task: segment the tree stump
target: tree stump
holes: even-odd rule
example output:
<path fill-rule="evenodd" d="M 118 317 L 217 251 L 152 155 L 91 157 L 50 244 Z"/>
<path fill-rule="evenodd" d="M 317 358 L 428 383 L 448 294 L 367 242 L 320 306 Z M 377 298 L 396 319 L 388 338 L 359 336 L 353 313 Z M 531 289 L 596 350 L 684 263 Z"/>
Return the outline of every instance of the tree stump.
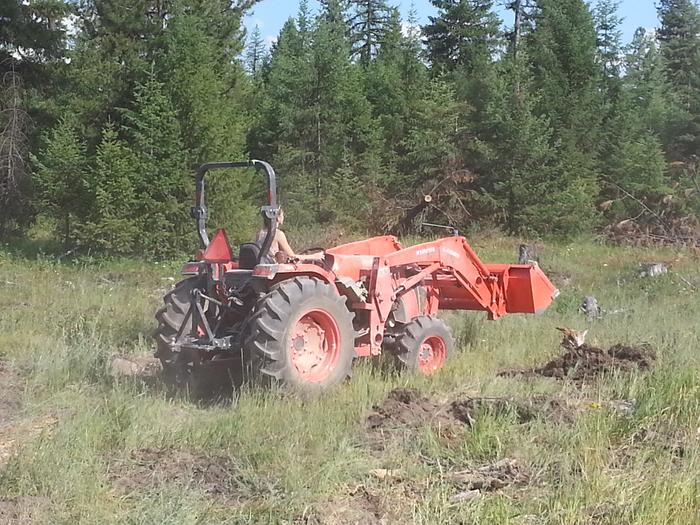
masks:
<path fill-rule="evenodd" d="M 533 245 L 524 244 L 520 244 L 518 250 L 518 264 L 524 264 L 539 263 L 539 255 L 537 247 Z"/>
<path fill-rule="evenodd" d="M 148 379 L 157 378 L 162 371 L 162 366 L 160 360 L 149 356 L 113 356 L 108 366 L 108 371 L 111 376 L 115 378 L 129 378 Z"/>

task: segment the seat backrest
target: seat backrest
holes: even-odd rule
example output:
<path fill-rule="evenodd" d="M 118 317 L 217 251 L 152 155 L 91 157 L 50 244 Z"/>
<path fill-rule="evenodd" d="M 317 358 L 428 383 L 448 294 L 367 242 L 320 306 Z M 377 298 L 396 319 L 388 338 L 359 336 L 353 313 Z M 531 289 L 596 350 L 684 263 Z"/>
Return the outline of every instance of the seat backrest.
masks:
<path fill-rule="evenodd" d="M 240 246 L 239 253 L 239 268 L 244 269 L 253 269 L 258 263 L 259 256 L 260 252 L 260 247 L 255 243 L 245 243 Z"/>

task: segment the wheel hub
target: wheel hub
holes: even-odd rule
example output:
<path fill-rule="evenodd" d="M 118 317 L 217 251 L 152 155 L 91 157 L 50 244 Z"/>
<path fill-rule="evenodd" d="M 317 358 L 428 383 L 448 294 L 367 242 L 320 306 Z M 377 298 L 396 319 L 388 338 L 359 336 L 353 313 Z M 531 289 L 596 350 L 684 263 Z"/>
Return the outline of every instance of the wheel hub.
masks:
<path fill-rule="evenodd" d="M 292 363 L 301 377 L 305 380 L 311 382 L 321 382 L 329 376 L 335 368 L 340 354 L 339 350 L 340 334 L 337 324 L 331 315 L 322 310 L 312 310 L 301 317 L 292 328 L 289 340 L 289 347 Z"/>
<path fill-rule="evenodd" d="M 421 343 L 418 354 L 418 363 L 420 371 L 426 375 L 431 375 L 441 368 L 445 363 L 447 355 L 447 350 L 444 341 L 439 337 L 428 337 Z"/>

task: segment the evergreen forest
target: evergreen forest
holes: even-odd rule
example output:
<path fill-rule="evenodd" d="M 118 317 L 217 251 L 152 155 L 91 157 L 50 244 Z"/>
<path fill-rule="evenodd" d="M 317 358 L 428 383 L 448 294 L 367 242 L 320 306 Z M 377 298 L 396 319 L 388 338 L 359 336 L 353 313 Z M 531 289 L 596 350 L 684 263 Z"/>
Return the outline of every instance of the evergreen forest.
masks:
<path fill-rule="evenodd" d="M 631 41 L 623 41 L 618 4 L 613 0 L 515 0 L 507 4 L 508 21 L 492 0 L 431 0 L 436 12 L 422 25 L 413 8 L 406 17 L 388 0 L 322 0 L 317 10 L 303 0 L 270 47 L 258 29 L 246 31 L 243 23 L 257 0 L 1 0 L 0 17 L 0 241 L 12 242 L 40 224 L 63 250 L 89 251 L 94 254 L 167 256 L 191 250 L 196 243 L 190 216 L 194 170 L 203 161 L 257 158 L 269 161 L 278 171 L 282 203 L 292 224 L 367 234 L 420 232 L 424 222 L 452 225 L 465 232 L 488 228 L 533 238 L 587 234 L 678 241 L 696 236 L 700 208 L 700 10 L 695 0 L 658 0 L 659 27 L 638 29 Z M 262 180 L 244 172 L 213 176 L 208 193 L 213 224 L 227 227 L 235 241 L 247 240 L 260 222 L 258 210 L 265 198 Z"/>

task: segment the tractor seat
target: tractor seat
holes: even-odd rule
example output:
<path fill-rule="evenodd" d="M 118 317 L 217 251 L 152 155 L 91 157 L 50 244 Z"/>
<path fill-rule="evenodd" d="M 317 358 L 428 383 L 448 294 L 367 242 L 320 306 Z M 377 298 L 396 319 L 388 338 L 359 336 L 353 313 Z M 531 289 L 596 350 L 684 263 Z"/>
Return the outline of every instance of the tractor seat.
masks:
<path fill-rule="evenodd" d="M 258 262 L 260 251 L 260 247 L 255 243 L 245 243 L 240 246 L 239 253 L 239 268 L 242 269 L 250 270 L 254 269 Z"/>

